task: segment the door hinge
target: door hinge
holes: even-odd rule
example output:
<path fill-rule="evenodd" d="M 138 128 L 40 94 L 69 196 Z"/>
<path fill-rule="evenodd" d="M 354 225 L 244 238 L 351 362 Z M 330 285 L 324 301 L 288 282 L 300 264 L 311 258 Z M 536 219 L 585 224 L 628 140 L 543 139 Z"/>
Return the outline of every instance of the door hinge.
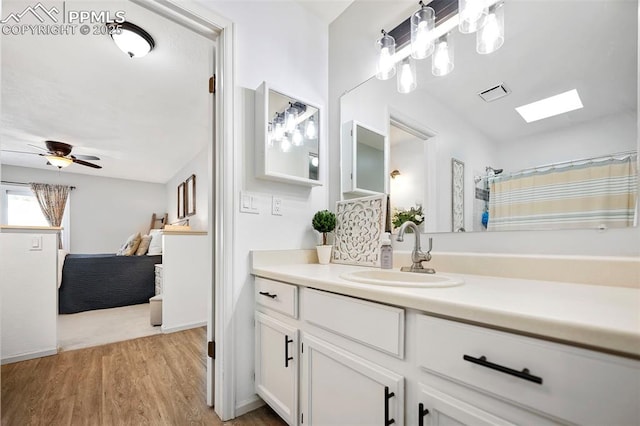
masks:
<path fill-rule="evenodd" d="M 215 94 L 215 89 L 216 77 L 214 74 L 209 80 L 209 93 Z"/>
<path fill-rule="evenodd" d="M 209 341 L 207 346 L 207 354 L 210 358 L 215 359 L 215 341 Z"/>
<path fill-rule="evenodd" d="M 305 344 L 301 343 L 301 353 L 304 353 L 304 345 Z"/>
<path fill-rule="evenodd" d="M 304 415 L 305 414 L 301 413 L 301 424 L 305 423 L 304 422 Z"/>

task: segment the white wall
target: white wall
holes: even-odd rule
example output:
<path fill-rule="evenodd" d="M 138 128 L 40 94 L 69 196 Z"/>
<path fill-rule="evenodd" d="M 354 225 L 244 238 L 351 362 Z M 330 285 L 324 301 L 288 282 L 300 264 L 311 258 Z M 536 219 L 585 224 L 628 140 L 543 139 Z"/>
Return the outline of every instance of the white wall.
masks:
<path fill-rule="evenodd" d="M 236 86 L 234 115 L 238 126 L 234 129 L 235 203 L 235 211 L 239 212 L 239 191 L 248 191 L 257 195 L 259 215 L 237 213 L 234 218 L 234 270 L 233 295 L 235 306 L 235 353 L 236 407 L 242 408 L 255 401 L 253 382 L 253 339 L 254 283 L 249 271 L 250 249 L 277 249 L 310 248 L 318 243 L 320 236 L 310 227 L 313 213 L 327 207 L 327 143 L 336 143 L 337 139 L 328 137 L 327 128 L 328 27 L 294 1 L 226 2 L 200 0 L 202 4 L 234 22 L 236 55 L 235 60 Z M 255 89 L 265 80 L 292 97 L 298 97 L 320 107 L 320 179 L 324 185 L 312 188 L 255 179 L 254 148 L 254 109 Z M 271 216 L 271 195 L 282 198 L 282 216 Z"/>
<path fill-rule="evenodd" d="M 377 1 L 374 8 L 369 2 L 357 0 L 339 17 L 329 27 L 329 99 L 331 140 L 339 140 L 340 108 L 340 96 L 373 75 L 375 68 L 375 49 L 371 48 L 379 33 L 381 28 L 392 28 L 405 19 L 415 8 L 415 2 Z M 503 232 L 490 234 L 484 233 L 444 233 L 436 235 L 434 239 L 434 251 L 551 254 L 592 255 L 611 255 L 640 256 L 640 227 L 629 229 L 613 229 L 605 231 L 588 230 Z M 339 147 L 336 143 L 330 145 L 330 201 L 334 201 L 340 198 L 340 156 Z M 404 244 L 393 244 L 403 249 L 410 249 L 412 242 L 407 239 Z"/>
<path fill-rule="evenodd" d="M 11 233 L 4 230 L 0 235 L 0 270 L 3 276 L 0 281 L 1 305 L 1 354 L 2 362 L 12 362 L 56 353 L 57 349 L 57 249 L 57 233 L 32 232 L 26 233 Z M 33 239 L 41 240 L 41 250 L 32 250 Z M 3 173 L 7 166 L 3 166 Z"/>
<path fill-rule="evenodd" d="M 70 195 L 71 253 L 115 253 L 130 234 L 137 232 L 145 233 L 148 229 L 152 213 L 165 213 L 167 202 L 165 185 L 120 179 L 98 177 L 61 171 L 53 171 L 4 165 L 2 169 L 2 180 L 21 182 L 38 182 L 76 186 Z"/>
<path fill-rule="evenodd" d="M 207 231 L 209 214 L 208 209 L 208 148 L 204 148 L 200 153 L 173 176 L 166 185 L 166 197 L 167 203 L 165 211 L 169 213 L 168 222 L 171 223 L 177 221 L 177 188 L 180 183 L 186 181 L 192 174 L 196 174 L 196 214 L 192 216 L 187 217 L 192 230 Z"/>

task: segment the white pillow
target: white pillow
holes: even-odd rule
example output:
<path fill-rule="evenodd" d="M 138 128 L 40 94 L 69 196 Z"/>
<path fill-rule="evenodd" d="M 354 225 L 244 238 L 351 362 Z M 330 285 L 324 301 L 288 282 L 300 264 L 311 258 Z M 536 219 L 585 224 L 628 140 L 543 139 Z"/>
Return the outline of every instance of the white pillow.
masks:
<path fill-rule="evenodd" d="M 153 229 L 148 233 L 151 237 L 151 241 L 148 248 L 147 255 L 162 255 L 162 229 Z"/>

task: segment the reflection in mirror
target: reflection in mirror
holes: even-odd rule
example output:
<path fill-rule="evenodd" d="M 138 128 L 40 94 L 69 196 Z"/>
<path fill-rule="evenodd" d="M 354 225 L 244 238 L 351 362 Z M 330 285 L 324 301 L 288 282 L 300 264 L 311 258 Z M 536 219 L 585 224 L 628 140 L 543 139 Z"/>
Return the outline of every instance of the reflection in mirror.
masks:
<path fill-rule="evenodd" d="M 637 225 L 637 55 L 638 41 L 637 2 L 590 1 L 582 3 L 545 1 L 506 1 L 504 7 L 506 31 L 504 45 L 492 55 L 477 55 L 475 48 L 475 37 L 454 31 L 456 50 L 456 67 L 448 76 L 434 77 L 430 70 L 430 60 L 416 61 L 418 88 L 410 94 L 399 94 L 394 80 L 382 81 L 372 78 L 341 97 L 341 123 L 356 120 L 364 125 L 380 129 L 389 139 L 389 155 L 385 159 L 388 169 L 401 172 L 393 179 L 387 174 L 392 208 L 405 210 L 422 205 L 425 216 L 424 232 L 452 232 L 452 157 L 464 163 L 463 187 L 464 225 L 457 230 L 474 231 L 623 227 Z M 575 89 L 584 107 L 562 114 L 527 123 L 515 108 Z M 489 100 L 478 96 L 489 89 Z"/>
<path fill-rule="evenodd" d="M 385 158 L 387 150 L 386 138 L 381 131 L 370 128 L 356 121 L 350 121 L 343 124 L 342 137 L 343 164 L 345 168 L 343 175 L 343 192 L 354 195 L 370 195 L 380 193 L 386 193 L 387 184 L 386 173 L 387 168 Z"/>
<path fill-rule="evenodd" d="M 311 186 L 321 184 L 319 180 L 319 108 L 310 104 L 283 94 L 268 87 L 266 81 L 256 91 L 256 175 L 261 178 Z"/>

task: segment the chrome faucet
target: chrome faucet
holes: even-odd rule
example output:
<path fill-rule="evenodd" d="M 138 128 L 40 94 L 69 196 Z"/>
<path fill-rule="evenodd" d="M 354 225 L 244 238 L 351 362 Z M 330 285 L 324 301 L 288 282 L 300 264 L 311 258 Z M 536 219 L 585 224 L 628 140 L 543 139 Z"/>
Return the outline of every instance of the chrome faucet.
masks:
<path fill-rule="evenodd" d="M 422 252 L 420 244 L 420 233 L 416 224 L 410 220 L 402 224 L 398 232 L 397 238 L 398 243 L 403 241 L 406 228 L 412 228 L 415 238 L 414 248 L 411 255 L 412 265 L 405 267 L 401 267 L 401 271 L 434 274 L 435 270 L 432 268 L 424 268 L 421 262 L 430 261 L 432 257 L 430 253 L 432 249 L 432 237 L 429 238 L 429 248 L 426 254 Z"/>

